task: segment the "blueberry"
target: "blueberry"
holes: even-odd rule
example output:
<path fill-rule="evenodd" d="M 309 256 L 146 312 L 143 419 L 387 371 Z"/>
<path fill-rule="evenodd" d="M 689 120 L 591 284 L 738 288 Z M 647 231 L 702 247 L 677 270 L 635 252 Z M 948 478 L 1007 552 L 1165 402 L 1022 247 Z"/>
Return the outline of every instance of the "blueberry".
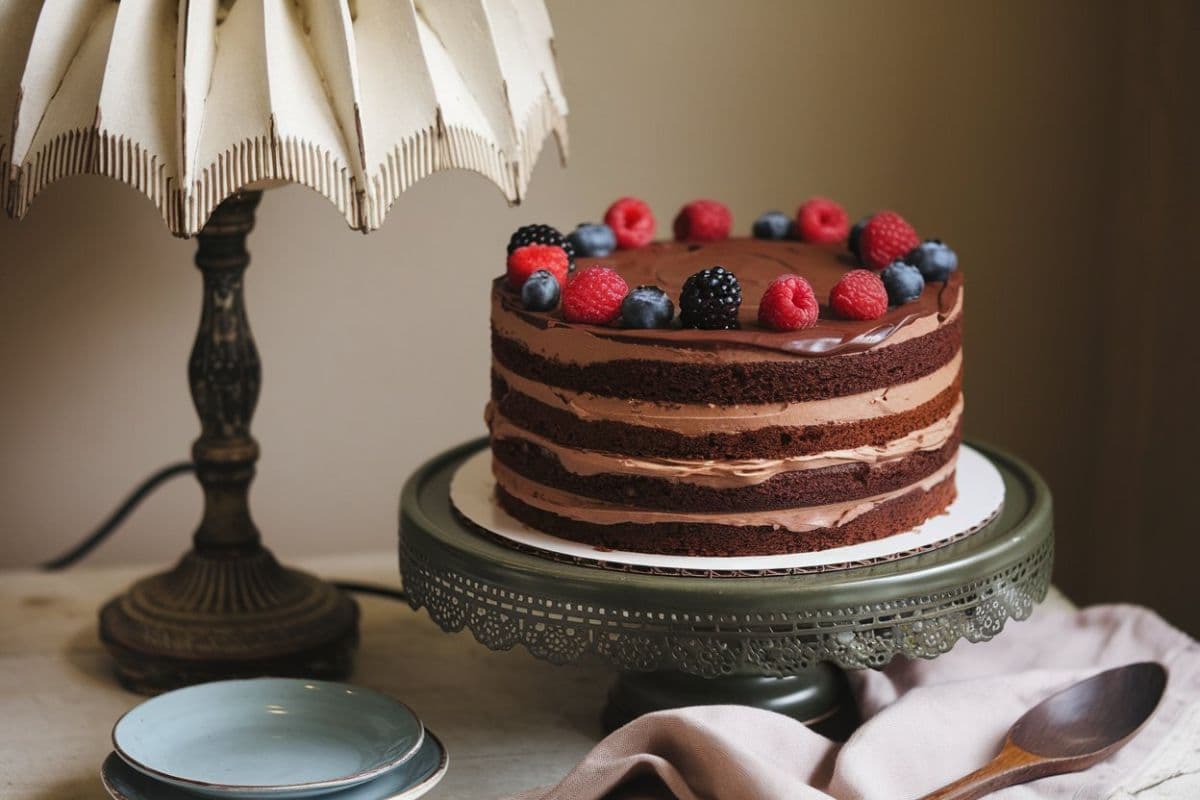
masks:
<path fill-rule="evenodd" d="M 924 290 L 925 281 L 918 269 L 910 264 L 897 260 L 888 265 L 882 272 L 880 276 L 886 289 L 890 305 L 902 305 L 918 298 Z"/>
<path fill-rule="evenodd" d="M 557 306 L 560 298 L 560 288 L 557 278 L 550 272 L 546 270 L 537 270 L 527 278 L 521 289 L 521 301 L 525 309 L 533 311 L 548 311 Z"/>
<path fill-rule="evenodd" d="M 674 305 L 668 295 L 661 289 L 655 286 L 640 286 L 627 294 L 621 305 L 621 315 L 624 326 L 630 328 L 659 328 L 669 326 L 674 316 Z"/>
<path fill-rule="evenodd" d="M 957 269 L 958 263 L 956 252 L 937 239 L 930 239 L 924 241 L 905 256 L 904 261 L 916 267 L 927 281 L 946 281 L 952 272 Z"/>
<path fill-rule="evenodd" d="M 794 222 L 789 216 L 779 211 L 770 211 L 763 214 L 754 221 L 752 232 L 754 237 L 760 239 L 770 239 L 777 240 L 791 238 L 794 228 Z"/>
<path fill-rule="evenodd" d="M 576 255 L 583 257 L 605 257 L 611 254 L 616 248 L 616 236 L 612 229 L 605 224 L 582 223 L 572 232 L 568 235 L 567 240 L 573 247 Z"/>
<path fill-rule="evenodd" d="M 854 224 L 849 233 L 848 240 L 848 249 L 858 262 L 862 262 L 860 247 L 860 241 L 862 232 L 872 215 L 867 215 Z"/>

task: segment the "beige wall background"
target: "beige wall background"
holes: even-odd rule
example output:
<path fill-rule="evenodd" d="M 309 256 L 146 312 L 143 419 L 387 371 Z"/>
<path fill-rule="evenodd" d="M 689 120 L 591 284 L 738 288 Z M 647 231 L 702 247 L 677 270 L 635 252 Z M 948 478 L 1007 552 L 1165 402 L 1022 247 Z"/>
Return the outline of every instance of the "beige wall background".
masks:
<path fill-rule="evenodd" d="M 511 210 L 484 180 L 464 173 L 436 175 L 401 198 L 384 229 L 366 238 L 350 232 L 324 200 L 298 187 L 269 192 L 261 205 L 246 293 L 265 372 L 255 431 L 264 449 L 252 507 L 268 542 L 279 555 L 393 548 L 399 487 L 413 468 L 440 450 L 481 433 L 488 369 L 487 279 L 502 270 L 506 236 L 520 224 L 541 220 L 566 228 L 598 216 L 617 195 L 639 194 L 654 206 L 664 232 L 679 204 L 702 195 L 727 201 L 742 232 L 760 211 L 827 193 L 856 215 L 889 206 L 958 248 L 968 281 L 968 433 L 1013 449 L 1039 468 L 1054 487 L 1059 531 L 1058 582 L 1079 601 L 1126 600 L 1151 604 L 1177 623 L 1199 631 L 1192 453 L 1197 450 L 1196 239 L 1196 58 L 1184 38 L 1200 22 L 1194 3 L 990 2 L 552 2 L 558 53 L 572 108 L 570 167 L 560 168 L 551 144 L 541 157 L 526 205 Z M 199 276 L 190 265 L 193 243 L 171 239 L 141 196 L 102 179 L 78 178 L 46 191 L 23 224 L 0 220 L 0 565 L 34 564 L 80 539 L 144 474 L 186 456 L 197 431 L 184 374 L 198 313 Z M 200 491 L 186 478 L 161 489 L 92 561 L 166 563 L 180 554 L 199 517 Z"/>

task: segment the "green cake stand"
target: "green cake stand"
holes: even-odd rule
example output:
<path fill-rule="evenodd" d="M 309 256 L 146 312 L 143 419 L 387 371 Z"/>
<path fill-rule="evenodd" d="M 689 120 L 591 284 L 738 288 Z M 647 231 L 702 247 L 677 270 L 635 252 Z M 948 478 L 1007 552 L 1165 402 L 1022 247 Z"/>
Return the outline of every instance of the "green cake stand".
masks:
<path fill-rule="evenodd" d="M 606 568 L 563 561 L 511 547 L 462 520 L 450 503 L 450 483 L 458 467 L 488 444 L 482 438 L 447 451 L 422 466 L 404 486 L 401 505 L 400 566 L 410 605 L 424 609 L 445 632 L 469 629 L 480 643 L 499 651 L 521 645 L 536 657 L 564 666 L 586 658 L 603 658 L 620 670 L 602 717 L 609 730 L 649 711 L 697 704 L 739 703 L 770 709 L 814 725 L 835 736 L 851 730 L 857 718 L 844 670 L 883 667 L 895 657 L 930 658 L 946 653 L 958 642 L 990 640 L 1011 619 L 1025 619 L 1048 590 L 1053 558 L 1051 497 L 1043 480 L 1023 462 L 997 449 L 973 444 L 1000 472 L 1005 491 L 1003 508 L 989 523 L 956 542 L 894 560 L 807 574 L 760 574 L 738 577 Z"/>

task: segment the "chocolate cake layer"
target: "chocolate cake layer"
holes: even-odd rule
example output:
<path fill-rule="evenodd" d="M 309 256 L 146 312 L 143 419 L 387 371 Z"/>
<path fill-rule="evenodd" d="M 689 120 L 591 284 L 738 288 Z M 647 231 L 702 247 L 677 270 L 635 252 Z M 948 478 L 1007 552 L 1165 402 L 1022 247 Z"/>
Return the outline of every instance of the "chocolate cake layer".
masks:
<path fill-rule="evenodd" d="M 799 533 L 767 526 L 732 526 L 702 522 L 597 524 L 561 516 L 532 506 L 512 496 L 499 485 L 496 489 L 497 501 L 510 515 L 530 526 L 553 535 L 605 549 L 677 555 L 721 557 L 809 552 L 872 541 L 915 527 L 931 517 L 943 512 L 956 496 L 954 476 L 953 473 L 927 490 L 916 489 L 886 502 L 842 525 L 825 527 Z"/>
<path fill-rule="evenodd" d="M 769 426 L 732 434 L 714 430 L 701 435 L 686 435 L 669 429 L 602 420 L 584 420 L 567 411 L 552 407 L 509 388 L 502 378 L 493 373 L 492 401 L 499 412 L 520 427 L 558 443 L 576 448 L 634 455 L 702 459 L 760 458 L 798 456 L 871 444 L 883 444 L 947 416 L 959 400 L 962 376 L 956 376 L 953 382 L 929 401 L 909 411 L 850 423 L 807 426 Z"/>
<path fill-rule="evenodd" d="M 915 484 L 945 465 L 957 454 L 961 438 L 961 427 L 956 425 L 948 440 L 938 449 L 922 450 L 880 464 L 856 463 L 783 472 L 761 482 L 721 488 L 683 480 L 611 473 L 579 474 L 565 468 L 558 457 L 544 448 L 523 439 L 495 439 L 492 444 L 493 457 L 512 471 L 535 482 L 566 492 L 611 503 L 624 503 L 635 508 L 680 511 L 713 512 L 733 512 L 791 508 L 842 502 L 890 492 Z"/>
<path fill-rule="evenodd" d="M 644 359 L 602 361 L 581 365 L 551 360 L 534 354 L 525 345 L 492 332 L 492 348 L 495 361 L 514 373 L 538 383 L 605 396 L 662 402 L 730 404 L 756 404 L 807 401 L 856 394 L 918 379 L 933 372 L 953 359 L 961 349 L 962 331 L 960 315 L 926 335 L 878 350 L 827 358 L 798 358 L 788 361 L 713 363 L 681 363 Z"/>

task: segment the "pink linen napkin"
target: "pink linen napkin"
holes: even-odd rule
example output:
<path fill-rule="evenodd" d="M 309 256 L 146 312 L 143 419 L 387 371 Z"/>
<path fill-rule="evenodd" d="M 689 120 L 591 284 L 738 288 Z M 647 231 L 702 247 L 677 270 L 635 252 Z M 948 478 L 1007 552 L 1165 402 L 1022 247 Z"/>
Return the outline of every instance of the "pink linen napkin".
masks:
<path fill-rule="evenodd" d="M 993 642 L 958 645 L 947 655 L 928 661 L 897 660 L 884 670 L 850 673 L 864 722 L 844 745 L 834 742 L 779 714 L 740 706 L 700 706 L 646 715 L 608 736 L 556 786 L 528 791 L 513 800 L 598 800 L 605 797 L 698 800 L 899 800 L 921 796 L 983 765 L 995 755 L 1009 726 L 1028 709 L 1047 696 L 1102 669 L 1147 659 L 1162 662 L 1170 672 L 1164 699 L 1144 730 L 1116 755 L 1085 772 L 1050 778 L 995 793 L 995 799 L 1145 800 L 1149 798 L 1200 798 L 1200 645 L 1145 608 L 1114 605 L 1076 611 L 1059 598 L 1040 606 L 1028 621 L 1010 624 Z"/>

